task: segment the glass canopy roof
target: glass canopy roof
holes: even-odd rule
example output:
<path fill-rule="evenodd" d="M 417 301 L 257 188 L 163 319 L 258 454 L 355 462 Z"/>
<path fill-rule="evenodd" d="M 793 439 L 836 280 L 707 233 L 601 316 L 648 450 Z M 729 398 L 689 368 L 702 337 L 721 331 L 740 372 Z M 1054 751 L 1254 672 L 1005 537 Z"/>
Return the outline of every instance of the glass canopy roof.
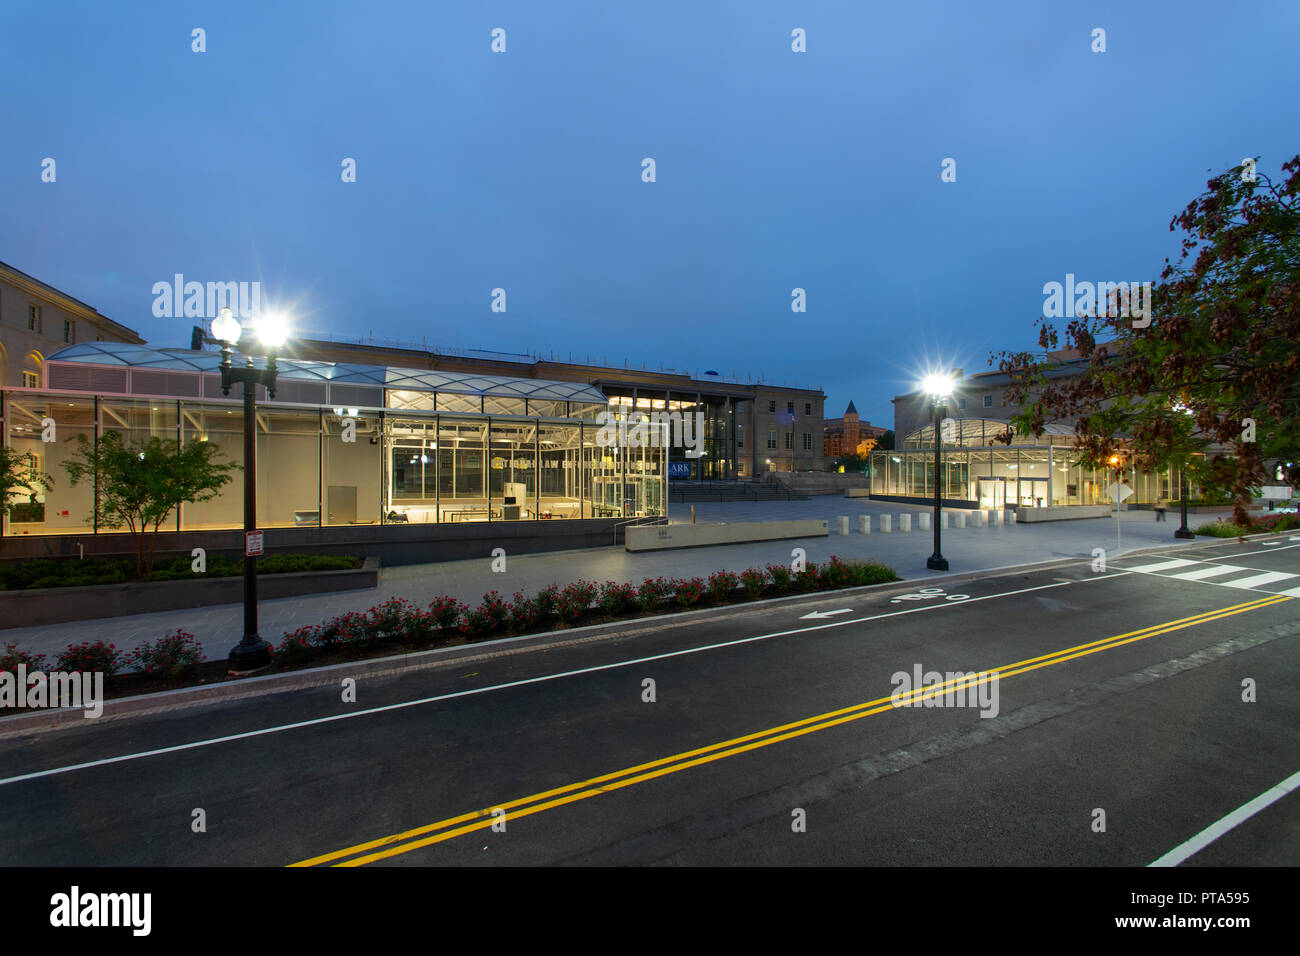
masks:
<path fill-rule="evenodd" d="M 513 378 L 472 373 L 373 366 L 344 363 L 329 363 L 277 358 L 278 375 L 282 378 L 340 384 L 372 385 L 384 388 L 544 400 L 561 400 L 607 404 L 606 396 L 598 388 L 582 383 Z M 220 353 L 179 349 L 160 349 L 145 345 L 111 342 L 89 342 L 69 346 L 49 356 L 47 362 L 129 367 L 211 374 L 219 373 Z"/>
<path fill-rule="evenodd" d="M 944 446 L 983 447 L 1003 444 L 994 440 L 994 436 L 1006 430 L 1009 422 L 999 420 L 978 418 L 980 419 L 955 419 L 953 429 Z M 1043 437 L 1035 439 L 1035 435 L 1016 433 L 1012 436 L 1012 445 L 1058 444 L 1071 444 L 1066 441 L 1053 441 L 1052 438 L 1075 438 L 1075 433 L 1071 428 L 1053 423 L 1044 425 Z M 903 443 L 903 449 L 934 448 L 934 427 L 932 422 L 906 436 Z"/>

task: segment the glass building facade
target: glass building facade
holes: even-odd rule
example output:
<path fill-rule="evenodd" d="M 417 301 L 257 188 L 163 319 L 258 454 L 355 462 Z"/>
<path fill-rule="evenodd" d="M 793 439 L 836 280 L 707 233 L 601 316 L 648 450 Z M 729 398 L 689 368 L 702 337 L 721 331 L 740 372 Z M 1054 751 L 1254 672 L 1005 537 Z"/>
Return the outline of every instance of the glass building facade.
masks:
<path fill-rule="evenodd" d="M 256 422 L 257 526 L 272 528 L 664 516 L 668 450 L 661 441 L 638 447 L 601 445 L 599 416 L 609 408 L 602 391 L 582 384 L 280 359 L 276 397 L 259 388 Z M 100 342 L 68 347 L 46 360 L 44 388 L 0 391 L 4 446 L 33 455 L 51 481 L 51 488 L 18 490 L 4 516 L 4 535 L 98 533 L 124 530 L 96 526 L 91 485 L 71 486 L 62 464 L 78 449 L 78 434 L 94 443 L 111 430 L 136 439 L 160 438 L 216 444 L 222 461 L 243 465 L 242 385 L 221 395 L 218 354 Z M 243 525 L 243 480 L 237 473 L 214 500 L 183 505 L 163 528 L 174 530 L 235 529 Z"/>
<path fill-rule="evenodd" d="M 940 496 L 972 508 L 1039 507 L 1112 504 L 1111 489 L 1115 484 L 1115 470 L 1086 467 L 1081 463 L 1072 432 L 1053 425 L 1040 437 L 1015 435 L 1010 445 L 994 442 L 994 436 L 1008 428 L 1006 422 L 984 419 L 959 419 L 941 450 Z M 870 453 L 871 496 L 933 499 L 935 493 L 934 428 L 931 424 L 907 436 L 898 450 Z M 1123 468 L 1122 484 L 1134 493 L 1124 498 L 1127 505 L 1154 503 L 1157 497 L 1178 499 L 1180 474 L 1176 468 L 1149 473 L 1128 464 Z M 1189 475 L 1190 497 L 1200 494 Z"/>

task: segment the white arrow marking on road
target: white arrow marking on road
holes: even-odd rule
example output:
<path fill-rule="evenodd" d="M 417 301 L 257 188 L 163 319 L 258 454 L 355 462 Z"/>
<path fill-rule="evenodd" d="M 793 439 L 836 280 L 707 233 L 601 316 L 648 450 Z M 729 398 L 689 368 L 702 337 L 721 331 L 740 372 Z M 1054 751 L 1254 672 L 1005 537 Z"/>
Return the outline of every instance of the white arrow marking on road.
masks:
<path fill-rule="evenodd" d="M 814 612 L 801 616 L 801 619 L 822 619 L 831 617 L 835 615 L 846 613 L 851 613 L 853 609 L 840 609 L 838 610 L 823 612 Z"/>
<path fill-rule="evenodd" d="M 1262 545 L 1267 546 L 1273 546 L 1282 544 L 1280 539 L 1278 540 L 1261 542 Z"/>

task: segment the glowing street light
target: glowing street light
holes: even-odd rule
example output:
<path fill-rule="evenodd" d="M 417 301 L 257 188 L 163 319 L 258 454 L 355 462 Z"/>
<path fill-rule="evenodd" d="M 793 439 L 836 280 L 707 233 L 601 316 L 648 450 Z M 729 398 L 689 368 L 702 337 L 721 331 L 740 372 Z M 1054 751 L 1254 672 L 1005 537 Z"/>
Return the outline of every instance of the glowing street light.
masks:
<path fill-rule="evenodd" d="M 252 356 L 247 356 L 244 367 L 235 367 L 232 363 L 233 346 L 239 341 L 242 329 L 229 308 L 223 308 L 211 325 L 212 334 L 221 344 L 221 382 L 224 395 L 228 395 L 232 385 L 238 382 L 243 386 L 244 462 L 244 634 L 239 644 L 231 650 L 229 657 L 230 669 L 237 673 L 255 670 L 271 663 L 271 645 L 258 634 L 256 558 L 261 553 L 260 534 L 256 534 L 256 460 L 255 401 L 257 384 L 265 386 L 270 397 L 274 398 L 277 374 L 276 351 L 288 338 L 288 324 L 281 316 L 270 314 L 261 317 L 257 325 L 258 338 L 267 351 L 265 368 L 255 368 Z"/>
<path fill-rule="evenodd" d="M 932 523 L 934 552 L 927 560 L 927 569 L 946 572 L 950 565 L 941 552 L 941 520 L 942 440 L 940 423 L 941 413 L 947 411 L 947 400 L 954 390 L 954 382 L 949 374 L 932 373 L 925 376 L 922 383 L 922 390 L 930 396 L 933 425 L 933 435 L 935 451 L 934 468 L 934 502 Z"/>

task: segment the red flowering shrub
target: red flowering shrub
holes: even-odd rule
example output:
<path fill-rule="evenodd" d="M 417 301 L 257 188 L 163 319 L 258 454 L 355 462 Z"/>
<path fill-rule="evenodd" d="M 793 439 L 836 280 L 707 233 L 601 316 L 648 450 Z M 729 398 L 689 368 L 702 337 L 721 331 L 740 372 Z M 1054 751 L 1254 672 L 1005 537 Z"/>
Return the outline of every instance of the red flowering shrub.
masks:
<path fill-rule="evenodd" d="M 493 590 L 484 595 L 481 605 L 466 615 L 466 622 L 470 632 L 477 635 L 484 635 L 504 631 L 510 620 L 510 609 L 497 591 Z"/>
<path fill-rule="evenodd" d="M 768 564 L 766 567 L 766 572 L 774 588 L 780 590 L 787 588 L 791 584 L 792 573 L 790 568 L 783 564 Z"/>
<path fill-rule="evenodd" d="M 705 591 L 706 584 L 702 578 L 697 577 L 688 579 L 676 579 L 673 583 L 676 603 L 681 607 L 692 607 L 698 604 Z"/>
<path fill-rule="evenodd" d="M 576 620 L 587 612 L 596 596 L 598 588 L 596 584 L 582 580 L 578 580 L 567 585 L 561 590 L 556 602 L 556 612 L 563 622 L 569 623 Z"/>
<path fill-rule="evenodd" d="M 175 633 L 162 638 L 156 644 L 144 643 L 128 656 L 127 663 L 144 674 L 167 681 L 183 680 L 193 675 L 204 661 L 201 645 L 193 635 L 178 629 Z"/>
<path fill-rule="evenodd" d="M 466 606 L 453 598 L 441 596 L 432 601 L 429 606 L 428 613 L 438 631 L 445 635 L 462 631 L 464 627 L 464 620 L 468 610 Z"/>
<path fill-rule="evenodd" d="M 818 569 L 818 586 L 824 589 L 844 587 L 850 582 L 850 568 L 836 556 L 832 556 L 829 561 Z"/>
<path fill-rule="evenodd" d="M 371 639 L 378 641 L 401 641 L 407 638 L 413 615 L 418 613 L 410 602 L 402 598 L 394 597 L 380 605 L 370 608 L 368 612 L 368 631 Z"/>
<path fill-rule="evenodd" d="M 805 564 L 805 568 L 793 580 L 794 587 L 801 591 L 810 591 L 818 589 L 820 578 L 820 567 L 812 561 Z"/>
<path fill-rule="evenodd" d="M 708 595 L 717 602 L 724 603 L 731 600 L 740 583 L 740 576 L 725 569 L 711 573 L 708 580 Z"/>
<path fill-rule="evenodd" d="M 607 581 L 601 588 L 598 602 L 602 611 L 612 616 L 627 612 L 634 607 L 637 597 L 637 589 L 630 584 Z"/>
<path fill-rule="evenodd" d="M 0 655 L 0 672 L 8 671 L 15 674 L 18 664 L 24 664 L 28 672 L 41 671 L 45 665 L 45 654 L 33 654 L 18 650 L 16 642 L 6 643 L 4 653 Z"/>
<path fill-rule="evenodd" d="M 672 582 L 668 579 L 660 577 L 652 579 L 647 577 L 637 590 L 636 602 L 641 611 L 648 612 L 656 610 L 661 600 L 672 592 Z"/>
<path fill-rule="evenodd" d="M 558 586 L 552 585 L 539 591 L 536 598 L 539 616 L 544 619 L 557 613 L 557 607 L 560 590 Z"/>
<path fill-rule="evenodd" d="M 740 574 L 740 581 L 748 597 L 755 599 L 761 595 L 767 582 L 767 576 L 764 571 L 750 567 Z"/>
<path fill-rule="evenodd" d="M 301 663 L 312 658 L 317 652 L 316 636 L 320 629 L 319 626 L 307 626 L 285 634 L 282 643 L 273 650 L 274 660 L 278 664 L 291 665 Z"/>
<path fill-rule="evenodd" d="M 56 659 L 56 669 L 65 672 L 103 672 L 106 678 L 114 675 L 123 664 L 123 655 L 115 649 L 115 645 L 106 644 L 102 641 L 86 642 L 68 646 L 66 651 L 59 654 Z"/>
<path fill-rule="evenodd" d="M 510 629 L 518 633 L 524 633 L 535 627 L 541 619 L 538 601 L 534 598 L 526 597 L 522 590 L 516 592 L 509 607 Z"/>

